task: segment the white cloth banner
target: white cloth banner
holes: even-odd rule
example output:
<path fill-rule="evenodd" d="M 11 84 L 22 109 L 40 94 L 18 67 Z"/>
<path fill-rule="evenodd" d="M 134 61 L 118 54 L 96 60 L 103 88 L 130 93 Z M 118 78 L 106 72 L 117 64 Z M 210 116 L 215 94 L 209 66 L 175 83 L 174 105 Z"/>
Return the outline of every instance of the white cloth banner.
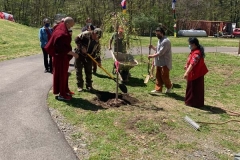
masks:
<path fill-rule="evenodd" d="M 175 3 L 172 3 L 172 9 L 175 10 Z"/>

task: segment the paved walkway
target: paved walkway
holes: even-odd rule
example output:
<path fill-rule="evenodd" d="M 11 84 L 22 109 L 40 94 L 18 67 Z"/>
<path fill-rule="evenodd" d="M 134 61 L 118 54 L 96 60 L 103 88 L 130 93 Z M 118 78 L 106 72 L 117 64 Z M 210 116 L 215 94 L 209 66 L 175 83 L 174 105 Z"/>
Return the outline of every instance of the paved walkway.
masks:
<path fill-rule="evenodd" d="M 51 118 L 46 101 L 49 89 L 51 88 L 52 75 L 48 73 L 44 73 L 43 61 L 42 54 L 28 57 L 11 60 L 0 63 L 0 110 L 1 108 L 0 117 L 0 160 L 75 160 L 77 159 L 72 149 L 68 144 L 63 135 Z"/>
<path fill-rule="evenodd" d="M 1 108 L 0 117 L 0 160 L 73 160 L 77 159 L 72 149 L 68 144 L 63 135 L 51 118 L 46 102 L 47 96 L 52 83 L 52 75 L 48 73 L 43 73 L 44 68 L 43 65 L 43 59 L 41 54 L 37 55 L 11 60 L 0 63 L 0 110 Z M 239 48 L 233 47 L 234 48 L 224 47 L 206 47 L 206 52 L 232 52 L 237 52 Z M 189 52 L 188 47 L 178 47 L 173 49 L 173 53 Z M 148 48 L 143 48 L 143 53 L 148 54 Z M 106 57 L 110 58 L 111 56 L 109 52 L 107 52 Z"/>

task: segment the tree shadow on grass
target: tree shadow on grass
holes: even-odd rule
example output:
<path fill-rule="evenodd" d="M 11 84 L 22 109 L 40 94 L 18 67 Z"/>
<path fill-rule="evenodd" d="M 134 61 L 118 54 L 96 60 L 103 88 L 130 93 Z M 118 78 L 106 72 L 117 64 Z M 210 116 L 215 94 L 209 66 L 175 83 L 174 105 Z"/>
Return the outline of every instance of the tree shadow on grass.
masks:
<path fill-rule="evenodd" d="M 221 108 L 215 106 L 205 105 L 202 107 L 191 107 L 194 108 L 205 111 L 207 111 L 212 114 L 221 114 L 228 113 L 226 111 Z M 192 106 L 187 106 L 190 107 Z"/>
<path fill-rule="evenodd" d="M 175 93 L 165 93 L 167 94 L 159 93 L 149 93 L 149 95 L 157 97 L 162 96 L 172 98 L 179 101 L 184 101 L 185 97 L 179 95 Z"/>
<path fill-rule="evenodd" d="M 179 88 L 177 89 L 182 88 L 182 86 L 178 84 L 173 83 L 173 88 Z"/>
<path fill-rule="evenodd" d="M 70 101 L 65 101 L 66 104 L 73 107 L 78 108 L 80 108 L 86 110 L 96 111 L 101 110 L 105 110 L 106 108 L 101 107 L 103 106 L 99 106 L 87 100 L 81 98 L 77 98 L 73 97 Z"/>
<path fill-rule="evenodd" d="M 111 79 L 109 76 L 97 73 L 93 73 L 93 75 L 99 78 L 104 78 Z"/>
<path fill-rule="evenodd" d="M 186 98 L 175 93 L 167 93 L 166 96 L 174 99 L 180 101 L 184 101 L 185 99 Z"/>
<path fill-rule="evenodd" d="M 121 82 L 127 86 L 138 87 L 143 87 L 147 85 L 145 83 L 144 85 L 144 80 L 139 78 L 131 77 L 130 76 L 129 81 L 125 82 Z M 113 79 L 109 77 L 110 76 L 100 74 L 98 73 L 96 73 L 92 74 L 99 78 L 102 78 Z M 114 74 L 114 78 L 116 77 Z M 119 82 L 120 83 L 121 83 L 120 79 Z"/>
<path fill-rule="evenodd" d="M 139 78 L 131 77 L 130 77 L 128 82 L 124 82 L 124 83 L 126 86 L 137 87 L 145 87 L 146 85 L 144 82 L 144 80 Z"/>
<path fill-rule="evenodd" d="M 202 106 L 204 107 L 196 107 L 188 106 L 186 107 L 190 107 L 205 111 L 207 111 L 211 114 L 221 114 L 228 113 L 225 110 L 219 107 L 207 105 Z M 165 96 L 181 101 L 185 102 L 183 101 L 185 101 L 185 97 L 179 95 L 175 93 L 169 93 L 165 94 L 157 93 L 148 93 L 152 96 L 157 96 L 157 97 L 161 96 Z"/>
<path fill-rule="evenodd" d="M 227 112 L 221 108 L 215 106 L 205 105 L 202 107 L 197 107 L 187 106 L 190 107 L 195 108 L 200 110 L 207 111 L 212 114 L 222 114 Z M 183 101 L 185 101 L 185 97 L 179 95 L 175 93 L 170 93 L 166 94 L 166 95 L 177 100 L 185 102 Z"/>

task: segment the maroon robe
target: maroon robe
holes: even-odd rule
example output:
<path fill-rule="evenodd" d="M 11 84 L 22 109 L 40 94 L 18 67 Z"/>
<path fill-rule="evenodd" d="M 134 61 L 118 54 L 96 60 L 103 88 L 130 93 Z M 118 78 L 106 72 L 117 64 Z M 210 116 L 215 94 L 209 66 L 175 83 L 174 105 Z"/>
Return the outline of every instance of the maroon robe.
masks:
<path fill-rule="evenodd" d="M 196 79 L 191 81 L 187 81 L 187 85 L 185 97 L 185 103 L 187 106 L 198 107 L 203 107 L 204 105 L 204 76 L 202 76 Z"/>
<path fill-rule="evenodd" d="M 53 66 L 53 94 L 59 94 L 62 96 L 67 96 L 65 95 L 69 92 L 68 83 L 68 75 L 69 61 L 69 57 L 68 52 L 72 51 L 71 42 L 71 37 L 65 24 L 62 22 L 55 27 L 51 38 L 45 47 L 46 51 L 52 56 Z"/>
<path fill-rule="evenodd" d="M 204 105 L 204 76 L 208 71 L 208 70 L 204 62 L 204 58 L 201 54 L 200 50 L 198 49 L 194 50 L 192 50 L 188 57 L 187 63 L 185 67 L 188 68 L 188 67 L 191 63 L 193 67 L 192 69 L 189 73 L 187 81 L 187 85 L 185 97 L 185 103 L 187 106 L 198 107 L 203 107 Z"/>

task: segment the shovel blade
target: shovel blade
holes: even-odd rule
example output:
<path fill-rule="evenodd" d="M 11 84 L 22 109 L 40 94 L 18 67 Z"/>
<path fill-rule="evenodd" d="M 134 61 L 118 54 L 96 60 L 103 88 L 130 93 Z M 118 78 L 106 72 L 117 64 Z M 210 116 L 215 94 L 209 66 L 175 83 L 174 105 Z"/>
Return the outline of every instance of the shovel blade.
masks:
<path fill-rule="evenodd" d="M 150 79 L 150 75 L 147 75 L 144 81 L 145 84 L 148 83 L 149 79 Z"/>
<path fill-rule="evenodd" d="M 124 93 L 127 93 L 128 92 L 127 87 L 123 84 L 119 84 L 119 86 L 120 90 Z"/>

